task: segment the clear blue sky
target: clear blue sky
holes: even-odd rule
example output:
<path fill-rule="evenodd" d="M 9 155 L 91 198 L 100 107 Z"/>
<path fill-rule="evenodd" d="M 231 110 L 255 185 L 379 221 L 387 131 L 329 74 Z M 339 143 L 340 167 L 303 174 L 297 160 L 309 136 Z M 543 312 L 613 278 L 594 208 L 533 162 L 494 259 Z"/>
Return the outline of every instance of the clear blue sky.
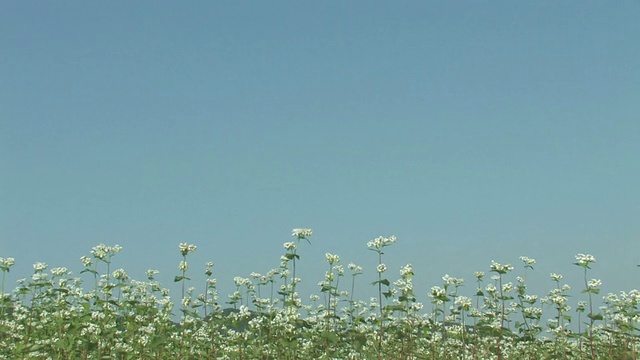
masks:
<path fill-rule="evenodd" d="M 357 294 L 366 298 L 376 294 L 366 284 L 374 280 L 375 254 L 366 250 L 366 242 L 378 236 L 396 234 L 399 242 L 387 251 L 391 279 L 403 264 L 414 263 L 419 298 L 427 303 L 426 293 L 446 273 L 466 279 L 471 293 L 474 270 L 488 271 L 491 260 L 518 265 L 520 254 L 539 260 L 529 277 L 535 293 L 542 295 L 552 286 L 548 272 L 560 272 L 577 288 L 581 270 L 571 264 L 576 253 L 592 253 L 597 259 L 592 276 L 602 279 L 604 292 L 640 288 L 640 70 L 640 3 L 636 1 L 602 2 L 511 1 L 415 2 L 13 2 L 0 4 L 0 256 L 17 258 L 9 281 L 30 276 L 33 261 L 68 267 L 77 274 L 82 269 L 79 258 L 100 242 L 124 246 L 113 262 L 141 280 L 147 268 L 159 268 L 161 281 L 170 286 L 179 261 L 178 242 L 197 244 L 190 263 L 194 279 L 201 279 L 205 262 L 213 260 L 223 299 L 232 290 L 232 278 L 277 267 L 292 227 L 314 228 L 312 245 L 302 244 L 299 271 L 306 292 L 315 291 L 325 269 L 324 252 L 335 253 L 366 268 Z"/>

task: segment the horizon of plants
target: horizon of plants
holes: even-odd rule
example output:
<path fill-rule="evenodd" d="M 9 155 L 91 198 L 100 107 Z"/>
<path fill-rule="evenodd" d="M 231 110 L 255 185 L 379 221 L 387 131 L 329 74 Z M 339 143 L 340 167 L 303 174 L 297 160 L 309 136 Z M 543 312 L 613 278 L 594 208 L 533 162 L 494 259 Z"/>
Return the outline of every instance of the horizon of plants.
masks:
<path fill-rule="evenodd" d="M 602 282 L 588 274 L 597 259 L 590 254 L 577 254 L 574 263 L 582 274 L 581 298 L 571 306 L 568 286 L 560 274 L 550 273 L 553 288 L 544 297 L 527 293 L 526 273 L 534 270 L 535 260 L 521 255 L 521 276 L 515 276 L 513 265 L 491 262 L 488 275 L 481 271 L 474 272 L 475 295 L 469 297 L 459 294 L 465 280 L 444 275 L 442 284 L 431 287 L 428 297 L 429 311 L 413 292 L 413 268 L 411 264 L 403 265 L 394 279 L 389 273 L 383 255 L 396 241 L 395 236 L 375 238 L 365 244 L 377 259 L 374 281 L 368 284 L 378 295 L 367 301 L 353 299 L 353 294 L 363 269 L 354 263 L 343 265 L 338 255 L 326 253 L 327 270 L 318 285 L 319 292 L 303 302 L 297 291 L 301 243 L 311 242 L 312 229 L 292 229 L 293 241 L 285 242 L 279 266 L 264 274 L 252 273 L 248 278 L 234 277 L 235 291 L 228 296 L 225 309 L 218 296 L 212 261 L 205 264 L 203 290 L 198 293 L 192 283 L 188 255 L 197 250 L 194 244 L 180 243 L 178 249 L 181 257 L 174 280 L 180 287 L 180 301 L 176 305 L 168 292 L 155 278 L 157 270 L 148 270 L 144 281 L 131 279 L 124 269 L 112 269 L 113 258 L 123 248 L 101 244 L 92 248 L 90 256 L 81 256 L 83 278 L 74 276 L 66 267 L 48 268 L 48 264 L 37 262 L 31 279 L 20 279 L 16 288 L 5 291 L 6 279 L 16 259 L 0 257 L 1 282 L 0 291 L 0 359 L 308 359 L 458 359 L 637 359 L 640 342 L 640 291 L 634 289 L 605 295 L 600 306 L 595 304 Z"/>

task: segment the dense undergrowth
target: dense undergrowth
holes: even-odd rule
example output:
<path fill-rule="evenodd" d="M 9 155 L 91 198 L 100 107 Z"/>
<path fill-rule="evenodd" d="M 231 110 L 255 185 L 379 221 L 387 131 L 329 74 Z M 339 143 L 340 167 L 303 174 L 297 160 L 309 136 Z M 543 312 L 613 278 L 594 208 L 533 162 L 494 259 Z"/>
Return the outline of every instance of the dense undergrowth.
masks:
<path fill-rule="evenodd" d="M 179 273 L 174 280 L 181 285 L 180 304 L 174 304 L 167 290 L 154 278 L 158 272 L 150 269 L 144 281 L 131 279 L 123 269 L 111 269 L 112 258 L 122 249 L 118 246 L 98 245 L 91 250 L 91 257 L 82 256 L 83 278 L 76 277 L 66 268 L 50 268 L 44 263 L 35 263 L 31 279 L 21 279 L 13 291 L 5 291 L 5 280 L 15 260 L 1 257 L 2 283 L 0 305 L 0 359 L 415 359 L 637 359 L 640 342 L 639 290 L 604 295 L 603 306 L 595 308 L 594 302 L 599 293 L 600 279 L 589 279 L 588 272 L 596 260 L 592 255 L 577 254 L 575 265 L 583 272 L 582 297 L 572 308 L 569 304 L 568 287 L 560 274 L 551 274 L 554 288 L 542 297 L 527 293 L 526 272 L 532 270 L 536 260 L 521 256 L 523 277 L 514 276 L 514 266 L 492 262 L 487 276 L 482 272 L 473 273 L 477 291 L 474 297 L 459 296 L 458 290 L 465 280 L 444 276 L 442 285 L 432 287 L 425 308 L 413 292 L 413 270 L 411 265 L 402 266 L 397 276 L 391 276 L 383 260 L 384 250 L 396 241 L 395 237 L 379 237 L 366 244 L 379 260 L 373 285 L 378 296 L 369 301 L 353 300 L 353 288 L 362 268 L 354 264 L 342 265 L 339 255 L 326 254 L 327 270 L 318 292 L 305 302 L 297 293 L 296 265 L 300 258 L 298 248 L 313 235 L 310 229 L 293 229 L 293 242 L 285 242 L 280 267 L 263 274 L 252 273 L 249 278 L 235 277 L 236 291 L 230 295 L 225 309 L 220 305 L 211 263 L 205 265 L 206 282 L 200 295 L 190 286 L 188 255 L 197 249 L 194 245 L 180 244 Z M 176 313 L 181 321 L 174 321 Z"/>

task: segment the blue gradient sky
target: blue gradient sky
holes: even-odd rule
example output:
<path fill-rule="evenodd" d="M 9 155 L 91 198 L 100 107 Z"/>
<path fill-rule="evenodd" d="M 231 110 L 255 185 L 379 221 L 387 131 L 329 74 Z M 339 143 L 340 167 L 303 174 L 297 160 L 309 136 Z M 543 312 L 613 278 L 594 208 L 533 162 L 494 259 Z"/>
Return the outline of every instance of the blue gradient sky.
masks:
<path fill-rule="evenodd" d="M 491 260 L 518 265 L 520 254 L 538 259 L 536 270 L 528 275 L 533 292 L 542 295 L 552 286 L 548 273 L 561 272 L 572 286 L 579 287 L 580 269 L 572 265 L 576 253 L 592 253 L 597 259 L 592 276 L 603 280 L 605 292 L 640 287 L 640 105 L 640 2 L 614 2 L 428 2 L 72 2 L 4 2 L 0 10 L 0 254 L 18 260 L 9 281 L 30 276 L 35 260 L 80 271 L 79 258 L 100 242 L 124 246 L 112 264 L 141 280 L 149 267 L 161 270 L 159 279 L 170 286 L 180 258 L 177 244 L 184 241 L 199 246 L 190 261 L 194 280 L 201 280 L 205 261 L 214 261 L 223 300 L 232 289 L 232 278 L 277 267 L 293 227 L 313 227 L 312 245 L 302 243 L 299 269 L 304 294 L 316 290 L 326 267 L 324 252 L 339 253 L 345 264 L 352 260 L 366 269 L 356 294 L 366 298 L 376 294 L 367 284 L 375 278 L 376 255 L 366 250 L 366 242 L 380 235 L 396 234 L 399 242 L 386 252 L 392 280 L 402 264 L 414 263 L 418 298 L 427 303 L 426 293 L 445 273 L 467 279 L 467 291 L 473 293 L 473 271 L 488 271 Z"/>

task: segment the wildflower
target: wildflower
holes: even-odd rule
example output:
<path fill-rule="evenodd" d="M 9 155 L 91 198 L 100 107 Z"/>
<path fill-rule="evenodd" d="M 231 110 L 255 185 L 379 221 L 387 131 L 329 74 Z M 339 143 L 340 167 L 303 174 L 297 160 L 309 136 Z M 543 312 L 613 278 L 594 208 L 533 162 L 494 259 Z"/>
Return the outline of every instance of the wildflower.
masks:
<path fill-rule="evenodd" d="M 186 261 L 180 261 L 178 268 L 180 271 L 184 271 L 188 270 L 188 265 Z"/>
<path fill-rule="evenodd" d="M 396 237 L 393 235 L 388 238 L 382 237 L 382 236 L 370 241 L 367 243 L 367 247 L 368 247 L 372 250 L 380 251 L 382 248 L 390 245 L 396 242 Z"/>
<path fill-rule="evenodd" d="M 149 269 L 146 271 L 146 275 L 149 280 L 153 280 L 154 276 L 158 274 L 160 272 L 157 270 Z"/>
<path fill-rule="evenodd" d="M 50 270 L 53 276 L 61 276 L 65 275 L 69 273 L 69 271 L 67 268 L 63 267 L 58 267 Z"/>
<path fill-rule="evenodd" d="M 463 296 L 459 296 L 455 299 L 454 303 L 460 307 L 462 309 L 466 311 L 469 310 L 472 304 L 472 300 L 470 298 Z"/>
<path fill-rule="evenodd" d="M 536 264 L 536 260 L 525 256 L 520 256 L 519 258 L 524 264 L 526 269 L 527 268 L 533 268 L 532 265 Z"/>
<path fill-rule="evenodd" d="M 486 286 L 486 290 L 488 293 L 493 295 L 493 294 L 497 293 L 497 289 L 495 285 L 491 284 L 489 284 Z"/>
<path fill-rule="evenodd" d="M 91 253 L 94 257 L 101 260 L 105 260 L 105 258 L 112 256 L 121 251 L 122 247 L 121 246 L 116 244 L 113 247 L 107 246 L 102 243 L 92 248 Z"/>
<path fill-rule="evenodd" d="M 83 266 L 88 267 L 92 265 L 92 259 L 86 256 L 82 256 L 80 259 L 83 265 Z"/>
<path fill-rule="evenodd" d="M 108 250 L 107 246 L 103 244 L 100 244 L 92 248 L 91 253 L 94 257 L 100 259 L 100 260 L 104 259 L 107 256 Z"/>
<path fill-rule="evenodd" d="M 492 260 L 492 263 L 490 267 L 492 272 L 495 272 L 499 274 L 505 274 L 510 271 L 513 270 L 513 266 L 509 264 L 502 265 Z"/>
<path fill-rule="evenodd" d="M 386 271 L 387 270 L 387 266 L 383 263 L 382 263 L 378 265 L 376 269 L 378 273 L 382 273 Z"/>
<path fill-rule="evenodd" d="M 332 253 L 327 253 L 325 254 L 326 260 L 330 263 L 328 264 L 332 264 L 336 263 L 340 261 L 340 257 L 338 255 L 330 254 Z"/>
<path fill-rule="evenodd" d="M 577 254 L 575 257 L 577 261 L 577 262 L 573 264 L 586 268 L 589 268 L 589 264 L 591 263 L 595 263 L 596 261 L 595 257 L 589 254 Z"/>
<path fill-rule="evenodd" d="M 408 292 L 413 290 L 413 285 L 411 281 L 412 280 L 399 279 L 394 282 L 394 285 L 404 292 Z"/>
<path fill-rule="evenodd" d="M 330 283 L 335 279 L 334 274 L 335 273 L 329 272 L 327 271 L 325 274 L 325 279 Z"/>
<path fill-rule="evenodd" d="M 597 279 L 592 279 L 587 282 L 588 288 L 597 288 L 602 285 L 602 284 L 601 280 Z"/>
<path fill-rule="evenodd" d="M 353 263 L 349 263 L 348 266 L 349 270 L 351 270 L 354 276 L 355 275 L 362 273 L 362 267 L 357 265 Z"/>
<path fill-rule="evenodd" d="M 400 275 L 404 278 L 409 278 L 413 277 L 414 273 L 413 272 L 412 264 L 408 264 L 406 265 L 400 269 Z"/>
<path fill-rule="evenodd" d="M 212 273 L 211 269 L 214 265 L 214 263 L 210 261 L 205 264 L 205 275 L 210 276 L 212 275 Z"/>
<path fill-rule="evenodd" d="M 586 301 L 578 301 L 576 309 L 576 311 L 581 312 L 585 311 L 585 310 L 587 306 L 588 305 Z"/>
<path fill-rule="evenodd" d="M 313 233 L 312 229 L 297 228 L 292 230 L 292 236 L 297 238 L 298 239 L 306 239 L 306 238 L 311 236 Z"/>
<path fill-rule="evenodd" d="M 429 295 L 429 297 L 431 297 L 433 302 L 440 304 L 444 302 L 449 300 L 446 296 L 446 290 L 442 288 L 437 286 L 433 286 Z"/>
<path fill-rule="evenodd" d="M 41 262 L 37 262 L 34 264 L 33 265 L 35 272 L 40 272 L 46 269 L 47 269 L 48 265 L 45 263 Z"/>
<path fill-rule="evenodd" d="M 291 251 L 296 249 L 296 244 L 293 242 L 285 242 L 283 245 L 283 246 L 287 251 Z"/>
<path fill-rule="evenodd" d="M 446 285 L 461 286 L 464 282 L 464 280 L 460 278 L 458 278 L 452 277 L 447 274 L 445 274 L 442 278 L 445 284 Z"/>
<path fill-rule="evenodd" d="M 196 250 L 196 246 L 194 244 L 180 243 L 179 246 L 180 253 L 184 256 L 185 256 L 189 253 L 193 252 Z"/>
<path fill-rule="evenodd" d="M 10 267 L 12 267 L 15 263 L 15 259 L 11 257 L 7 258 L 4 258 L 0 257 L 0 270 L 8 272 Z"/>
<path fill-rule="evenodd" d="M 510 281 L 502 286 L 502 289 L 503 293 L 507 293 L 511 291 L 513 289 L 513 285 Z"/>
<path fill-rule="evenodd" d="M 475 272 L 474 273 L 474 277 L 476 277 L 478 281 L 482 280 L 485 274 L 485 273 L 481 271 L 477 271 Z"/>
<path fill-rule="evenodd" d="M 559 274 L 553 273 L 551 273 L 550 276 L 552 281 L 559 282 L 561 279 L 562 281 L 563 276 Z"/>
<path fill-rule="evenodd" d="M 112 274 L 113 278 L 120 280 L 124 280 L 123 281 L 128 279 L 128 277 L 126 273 L 123 269 L 116 269 Z"/>

